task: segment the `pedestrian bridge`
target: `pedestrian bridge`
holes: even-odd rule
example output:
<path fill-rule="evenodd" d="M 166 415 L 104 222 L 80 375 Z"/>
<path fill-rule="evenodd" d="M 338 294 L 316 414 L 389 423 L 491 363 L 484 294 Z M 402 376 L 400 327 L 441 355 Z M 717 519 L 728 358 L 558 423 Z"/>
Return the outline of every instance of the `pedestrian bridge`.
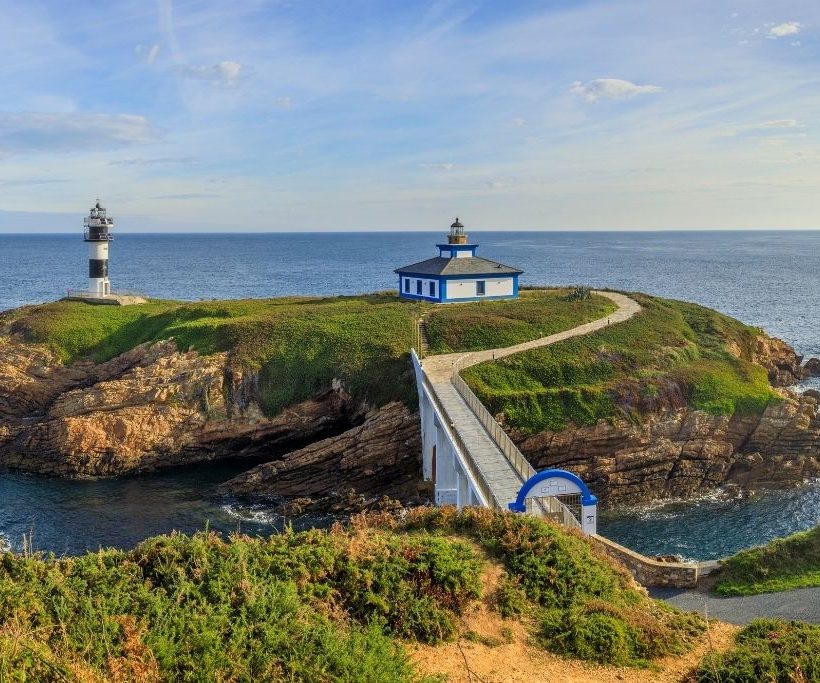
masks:
<path fill-rule="evenodd" d="M 611 315 L 566 331 L 514 346 L 471 353 L 441 355 L 420 359 L 415 350 L 411 351 L 419 395 L 424 480 L 434 481 L 435 504 L 462 506 L 474 505 L 505 510 L 510 509 L 552 518 L 566 526 L 578 528 L 589 534 L 597 532 L 594 498 L 580 479 L 568 473 L 555 470 L 537 473 L 497 422 L 459 375 L 463 368 L 488 360 L 496 359 L 592 332 L 629 319 L 641 309 L 637 302 L 622 294 L 601 291 L 596 293 L 611 299 L 619 308 Z"/>

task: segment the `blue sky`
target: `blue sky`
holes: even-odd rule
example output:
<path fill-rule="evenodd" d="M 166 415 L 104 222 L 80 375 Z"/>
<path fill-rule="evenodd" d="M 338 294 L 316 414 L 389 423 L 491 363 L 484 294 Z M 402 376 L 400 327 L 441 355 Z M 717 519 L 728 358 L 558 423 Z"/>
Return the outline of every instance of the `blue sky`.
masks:
<path fill-rule="evenodd" d="M 0 88 L 0 231 L 73 231 L 98 194 L 124 230 L 443 230 L 457 213 L 474 229 L 820 228 L 820 4 L 813 0 L 515 2 L 237 1 L 0 2 Z"/>

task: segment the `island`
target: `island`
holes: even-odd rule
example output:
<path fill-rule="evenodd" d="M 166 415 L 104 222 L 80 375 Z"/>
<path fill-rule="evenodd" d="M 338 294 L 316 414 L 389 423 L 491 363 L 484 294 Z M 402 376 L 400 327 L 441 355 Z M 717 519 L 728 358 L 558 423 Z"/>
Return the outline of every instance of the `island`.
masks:
<path fill-rule="evenodd" d="M 133 307 L 96 306 L 74 300 L 13 309 L 0 315 L 0 468 L 71 477 L 106 477 L 227 458 L 246 458 L 257 465 L 224 486 L 241 496 L 298 500 L 299 509 L 363 510 L 386 497 L 406 506 L 429 499 L 429 483 L 421 480 L 416 390 L 408 350 L 420 345 L 428 355 L 508 346 L 565 330 L 612 313 L 613 302 L 582 289 L 523 289 L 519 300 L 440 305 L 404 300 L 389 292 L 360 296 L 188 302 L 156 301 Z M 630 320 L 563 342 L 466 368 L 463 377 L 536 468 L 561 467 L 581 475 L 605 506 L 691 496 L 726 485 L 744 489 L 795 484 L 819 475 L 817 397 L 786 389 L 810 372 L 790 346 L 756 329 L 699 305 L 632 293 L 642 310 Z"/>

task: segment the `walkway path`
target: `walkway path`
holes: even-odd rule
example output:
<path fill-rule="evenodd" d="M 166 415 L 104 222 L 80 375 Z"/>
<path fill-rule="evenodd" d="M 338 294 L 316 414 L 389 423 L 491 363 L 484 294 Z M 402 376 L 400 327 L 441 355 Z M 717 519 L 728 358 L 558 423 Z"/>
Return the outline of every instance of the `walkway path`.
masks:
<path fill-rule="evenodd" d="M 479 363 L 504 357 L 532 349 L 550 345 L 570 338 L 584 335 L 604 328 L 609 325 L 628 320 L 641 310 L 640 305 L 632 299 L 620 293 L 603 291 L 596 291 L 592 293 L 608 298 L 618 306 L 617 310 L 608 316 L 596 320 L 549 336 L 511 346 L 474 352 L 445 354 L 424 358 L 423 365 L 425 372 L 432 382 L 448 380 L 452 374 L 455 363 L 459 362 L 459 369 Z"/>
<path fill-rule="evenodd" d="M 425 358 L 420 365 L 453 430 L 457 433 L 468 452 L 463 455 L 472 461 L 489 487 L 492 497 L 496 500 L 490 503 L 506 510 L 508 503 L 513 502 L 526 478 L 513 464 L 451 381 L 458 361 L 458 369 L 481 362 L 548 345 L 573 337 L 589 333 L 628 319 L 640 311 L 640 306 L 630 298 L 614 292 L 595 292 L 610 299 L 617 304 L 618 309 L 608 316 L 553 335 L 509 347 L 469 353 L 456 353 Z"/>
<path fill-rule="evenodd" d="M 757 618 L 778 618 L 816 623 L 820 623 L 820 588 L 814 587 L 758 595 L 738 597 L 721 597 L 704 590 L 650 589 L 651 596 L 662 600 L 687 611 L 694 611 L 703 615 L 706 608 L 709 617 L 730 623 L 744 625 Z"/>

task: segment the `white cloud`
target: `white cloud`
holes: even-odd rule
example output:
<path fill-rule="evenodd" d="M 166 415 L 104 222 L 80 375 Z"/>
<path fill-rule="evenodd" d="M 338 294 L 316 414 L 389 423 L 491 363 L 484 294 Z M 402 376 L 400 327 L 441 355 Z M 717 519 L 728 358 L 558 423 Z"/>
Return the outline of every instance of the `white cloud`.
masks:
<path fill-rule="evenodd" d="M 159 133 L 145 117 L 136 115 L 91 113 L 32 113 L 13 112 L 0 114 L 0 153 L 41 152 L 109 149 L 122 146 L 155 142 L 160 138 Z"/>
<path fill-rule="evenodd" d="M 139 59 L 148 64 L 153 64 L 159 55 L 160 51 L 160 44 L 155 44 L 148 46 L 144 46 L 140 44 L 135 49 L 135 54 Z"/>
<path fill-rule="evenodd" d="M 127 166 L 145 166 L 189 164 L 197 164 L 197 159 L 193 157 L 160 157 L 156 158 L 132 158 L 110 161 L 108 165 Z"/>
<path fill-rule="evenodd" d="M 579 81 L 574 82 L 571 87 L 572 92 L 582 97 L 588 102 L 595 102 L 602 99 L 617 100 L 629 99 L 638 95 L 657 93 L 662 91 L 661 87 L 654 85 L 639 85 L 626 80 L 611 78 L 601 78 L 592 80 L 584 84 Z"/>
<path fill-rule="evenodd" d="M 510 125 L 516 128 L 523 128 L 526 124 L 526 120 L 522 117 L 516 117 L 511 120 Z"/>
<path fill-rule="evenodd" d="M 795 119 L 791 118 L 789 119 L 781 119 L 735 125 L 727 130 L 726 134 L 731 136 L 759 131 L 786 130 L 799 128 L 801 124 Z"/>
<path fill-rule="evenodd" d="M 454 164 L 450 162 L 446 162 L 442 163 L 420 163 L 418 167 L 429 170 L 443 171 L 447 171 L 451 170 L 454 166 Z"/>
<path fill-rule="evenodd" d="M 292 108 L 293 104 L 292 99 L 288 96 L 284 96 L 280 97 L 275 97 L 272 102 L 273 106 L 279 109 L 288 110 Z"/>
<path fill-rule="evenodd" d="M 795 35 L 799 33 L 801 28 L 801 22 L 792 21 L 779 24 L 771 27 L 768 32 L 768 36 L 775 39 L 778 38 Z"/>
<path fill-rule="evenodd" d="M 219 84 L 231 86 L 237 83 L 243 70 L 246 69 L 244 65 L 235 61 L 221 61 L 212 65 L 183 65 L 178 67 L 178 71 L 185 76 L 208 81 Z"/>

